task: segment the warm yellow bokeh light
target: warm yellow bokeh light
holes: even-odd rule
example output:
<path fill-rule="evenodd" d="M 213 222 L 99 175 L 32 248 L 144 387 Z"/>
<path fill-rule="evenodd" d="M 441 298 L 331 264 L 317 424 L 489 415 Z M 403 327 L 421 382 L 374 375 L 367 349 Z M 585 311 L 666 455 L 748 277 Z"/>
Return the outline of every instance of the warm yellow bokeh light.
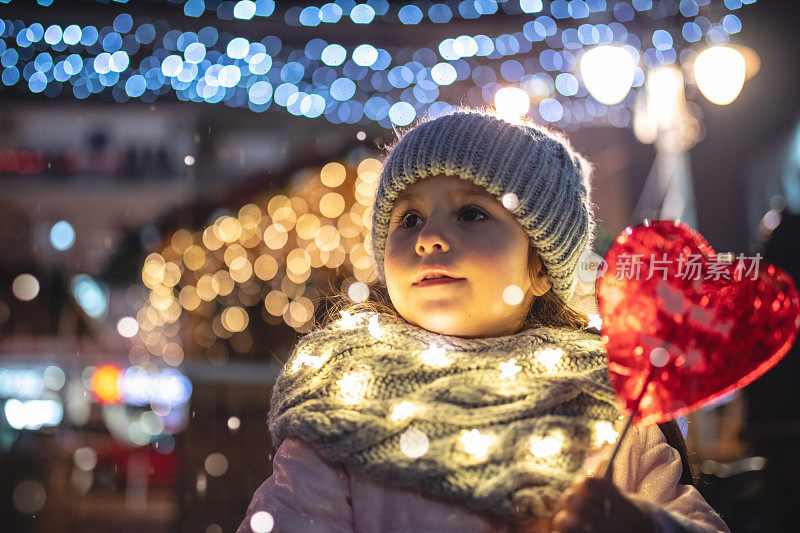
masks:
<path fill-rule="evenodd" d="M 238 216 L 239 221 L 244 229 L 253 229 L 258 226 L 263 216 L 261 209 L 253 203 L 244 205 L 239 211 Z"/>
<path fill-rule="evenodd" d="M 355 215 L 352 211 L 348 211 L 337 219 L 337 228 L 343 238 L 355 238 L 360 236 L 362 231 L 361 222 L 361 216 Z"/>
<path fill-rule="evenodd" d="M 289 231 L 293 229 L 298 218 L 297 214 L 290 204 L 277 209 L 273 215 L 273 224 L 282 226 L 285 230 Z"/>
<path fill-rule="evenodd" d="M 220 270 L 213 275 L 213 279 L 218 284 L 217 293 L 222 296 L 226 296 L 234 290 L 235 284 L 233 279 L 229 272 L 225 270 Z"/>
<path fill-rule="evenodd" d="M 357 172 L 360 178 L 366 181 L 372 181 L 377 179 L 377 175 L 379 175 L 383 167 L 382 163 L 378 159 L 372 158 L 366 158 L 360 162 L 357 168 Z M 370 177 L 366 177 L 368 173 Z"/>
<path fill-rule="evenodd" d="M 224 327 L 231 332 L 240 332 L 247 328 L 249 321 L 249 317 L 246 311 L 242 308 L 238 306 L 234 306 L 224 309 L 221 315 L 221 320 Z"/>
<path fill-rule="evenodd" d="M 232 243 L 240 238 L 242 231 L 242 227 L 238 219 L 226 216 L 219 222 L 218 229 L 219 235 L 222 241 L 229 243 Z"/>
<path fill-rule="evenodd" d="M 184 229 L 178 229 L 173 235 L 171 239 L 172 245 L 178 253 L 183 253 L 187 248 L 193 244 L 193 238 L 191 234 L 188 230 Z"/>
<path fill-rule="evenodd" d="M 320 250 L 319 246 L 315 242 L 311 242 L 305 248 L 309 255 L 311 259 L 311 268 L 319 268 L 323 267 L 328 260 L 330 255 L 330 252 Z"/>
<path fill-rule="evenodd" d="M 554 433 L 545 437 L 537 436 L 531 437 L 530 444 L 531 453 L 535 456 L 541 458 L 552 456 L 560 452 L 564 439 L 563 435 L 559 433 Z"/>
<path fill-rule="evenodd" d="M 264 241 L 267 247 L 274 250 L 277 250 L 283 247 L 288 241 L 288 233 L 285 228 L 279 225 L 272 224 L 265 229 L 264 236 Z"/>
<path fill-rule="evenodd" d="M 377 181 L 373 182 L 370 182 L 359 179 L 356 184 L 355 189 L 355 198 L 358 204 L 365 206 L 369 206 L 372 205 L 377 187 Z"/>
<path fill-rule="evenodd" d="M 213 300 L 217 296 L 220 286 L 219 281 L 213 276 L 209 274 L 203 274 L 197 282 L 196 289 L 199 296 L 202 300 L 209 301 Z"/>
<path fill-rule="evenodd" d="M 333 188 L 337 187 L 343 183 L 346 178 L 346 168 L 340 163 L 336 162 L 332 162 L 325 165 L 320 172 L 320 179 L 323 184 L 328 187 Z"/>
<path fill-rule="evenodd" d="M 276 274 L 278 270 L 278 262 L 274 257 L 268 254 L 263 254 L 256 259 L 254 263 L 253 268 L 255 275 L 262 280 L 267 281 L 273 278 Z"/>
<path fill-rule="evenodd" d="M 246 282 L 253 276 L 253 266 L 246 257 L 237 257 L 231 261 L 229 273 L 234 281 L 241 284 Z"/>
<path fill-rule="evenodd" d="M 162 282 L 164 286 L 173 287 L 178 284 L 181 278 L 182 274 L 180 267 L 176 263 L 172 262 L 167 262 L 164 268 L 164 274 Z"/>
<path fill-rule="evenodd" d="M 291 201 L 289 197 L 285 195 L 276 195 L 270 199 L 267 205 L 267 211 L 270 217 L 274 217 L 275 212 L 279 209 L 283 207 L 291 207 L 292 205 Z"/>
<path fill-rule="evenodd" d="M 320 213 L 325 217 L 333 219 L 341 215 L 345 208 L 345 201 L 342 195 L 336 192 L 329 192 L 320 199 L 319 205 Z"/>
<path fill-rule="evenodd" d="M 282 316 L 284 312 L 288 309 L 289 301 L 286 294 L 278 290 L 271 290 L 265 297 L 264 304 L 266 309 L 271 315 L 278 316 Z"/>
<path fill-rule="evenodd" d="M 336 227 L 331 225 L 324 225 L 317 233 L 315 237 L 315 242 L 320 249 L 321 250 L 330 252 L 338 247 L 340 240 L 340 235 Z"/>
<path fill-rule="evenodd" d="M 195 287 L 190 285 L 186 285 L 180 290 L 179 297 L 180 304 L 188 311 L 193 311 L 201 304 L 201 300 Z"/>
<path fill-rule="evenodd" d="M 186 267 L 191 270 L 194 271 L 200 270 L 205 265 L 206 259 L 206 253 L 204 249 L 197 245 L 191 245 L 183 252 L 183 261 Z"/>
<path fill-rule="evenodd" d="M 291 316 L 298 324 L 302 324 L 312 319 L 314 315 L 314 305 L 308 297 L 301 296 L 290 302 L 288 311 Z"/>
<path fill-rule="evenodd" d="M 296 233 L 301 239 L 312 240 L 321 226 L 319 217 L 311 213 L 307 213 L 298 218 L 296 225 Z"/>
<path fill-rule="evenodd" d="M 203 243 L 208 250 L 213 251 L 218 249 L 224 244 L 222 240 L 218 237 L 214 231 L 214 226 L 210 226 L 204 230 L 202 238 Z"/>
<path fill-rule="evenodd" d="M 231 266 L 234 260 L 242 258 L 247 259 L 248 255 L 246 250 L 240 245 L 236 244 L 231 244 L 233 245 L 228 246 L 223 255 L 224 260 L 226 265 Z"/>
<path fill-rule="evenodd" d="M 311 257 L 307 250 L 300 248 L 296 248 L 289 252 L 286 259 L 286 265 L 287 273 L 291 272 L 298 275 L 306 273 L 311 267 Z"/>

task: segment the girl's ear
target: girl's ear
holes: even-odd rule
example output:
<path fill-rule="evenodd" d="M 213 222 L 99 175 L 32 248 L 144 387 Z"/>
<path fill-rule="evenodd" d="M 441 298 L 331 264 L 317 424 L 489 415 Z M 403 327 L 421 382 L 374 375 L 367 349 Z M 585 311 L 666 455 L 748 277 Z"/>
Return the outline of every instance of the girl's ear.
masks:
<path fill-rule="evenodd" d="M 544 294 L 550 290 L 552 286 L 551 282 L 544 271 L 544 269 L 539 269 L 535 276 L 532 277 L 531 282 L 532 286 L 531 287 L 533 294 L 538 297 Z"/>
<path fill-rule="evenodd" d="M 552 288 L 552 284 L 546 273 L 545 269 L 534 249 L 529 249 L 529 253 L 533 255 L 530 262 L 531 282 L 531 291 L 534 296 L 538 297 L 548 292 Z"/>

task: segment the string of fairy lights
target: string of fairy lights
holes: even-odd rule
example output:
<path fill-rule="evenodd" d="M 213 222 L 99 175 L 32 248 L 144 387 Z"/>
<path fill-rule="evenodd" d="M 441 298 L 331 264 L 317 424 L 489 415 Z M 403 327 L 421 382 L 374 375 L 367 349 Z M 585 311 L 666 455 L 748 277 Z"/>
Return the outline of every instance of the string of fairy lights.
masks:
<path fill-rule="evenodd" d="M 243 206 L 234 214 L 221 215 L 204 229 L 193 232 L 182 228 L 172 234 L 167 245 L 145 258 L 141 273 L 142 280 L 148 291 L 136 314 L 138 332 L 133 336 L 130 357 L 132 363 L 142 365 L 156 358 L 171 366 L 179 366 L 185 357 L 184 345 L 195 345 L 214 362 L 225 362 L 231 350 L 244 353 L 252 348 L 252 337 L 248 330 L 251 314 L 258 312 L 264 320 L 272 324 L 285 323 L 299 332 L 308 332 L 314 325 L 317 300 L 328 287 L 331 280 L 341 280 L 339 289 L 353 301 L 365 301 L 369 294 L 369 286 L 377 277 L 369 250 L 368 223 L 381 166 L 379 160 L 363 156 L 358 162 L 331 162 L 319 169 L 302 170 L 291 180 L 295 185 L 285 194 L 277 194 Z M 191 342 L 184 342 L 182 335 L 191 336 Z"/>
<path fill-rule="evenodd" d="M 412 25 L 443 20 L 435 15 L 445 9 L 466 19 L 500 12 L 520 14 L 518 32 L 490 36 L 481 34 L 453 36 L 421 47 L 377 47 L 368 43 L 342 44 L 314 38 L 301 46 L 290 46 L 273 34 L 254 41 L 208 25 L 196 31 L 183 31 L 164 20 L 148 20 L 125 13 L 116 15 L 108 26 L 44 24 L 19 20 L 0 20 L 0 89 L 11 87 L 51 97 L 69 94 L 83 100 L 93 95 L 118 102 L 137 99 L 148 103 L 171 93 L 180 100 L 249 108 L 255 112 L 283 109 L 296 116 L 324 118 L 335 124 L 378 124 L 386 128 L 408 125 L 418 116 L 440 114 L 456 104 L 491 105 L 500 88 L 512 86 L 524 90 L 534 103 L 529 116 L 566 129 L 585 123 L 605 123 L 628 128 L 637 91 L 631 91 L 622 102 L 610 106 L 599 102 L 588 93 L 577 66 L 584 51 L 596 45 L 615 44 L 624 47 L 636 61 L 632 88 L 643 86 L 646 68 L 690 62 L 698 46 L 726 44 L 743 26 L 734 11 L 751 2 L 698 0 L 654 4 L 651 0 L 616 2 L 572 0 L 501 2 L 469 2 L 421 3 L 386 7 L 386 2 L 333 2 L 320 6 L 295 7 L 310 15 L 298 16 L 298 24 L 314 26 L 309 20 L 337 22 L 347 15 L 351 21 L 362 5 L 376 14 L 363 24 L 372 24 L 389 19 Z M 244 4 L 269 17 L 275 10 L 274 2 L 203 2 L 203 11 L 191 11 L 192 0 L 181 3 L 187 15 L 198 17 L 213 7 L 217 14 Z M 282 14 L 288 26 L 291 18 L 291 7 Z M 323 13 L 343 11 L 338 20 Z M 666 3 L 674 6 L 675 12 L 665 10 Z"/>

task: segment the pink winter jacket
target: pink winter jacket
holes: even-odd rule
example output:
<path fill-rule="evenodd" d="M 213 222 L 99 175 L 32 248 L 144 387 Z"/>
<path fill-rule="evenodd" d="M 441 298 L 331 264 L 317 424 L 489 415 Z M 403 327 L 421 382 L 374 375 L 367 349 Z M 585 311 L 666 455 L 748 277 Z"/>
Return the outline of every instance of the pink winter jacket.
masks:
<path fill-rule="evenodd" d="M 477 514 L 457 504 L 421 495 L 411 490 L 393 488 L 372 480 L 356 469 L 326 461 L 311 446 L 292 438 L 285 440 L 278 449 L 273 462 L 273 474 L 256 491 L 237 533 L 265 531 L 282 532 L 451 532 L 456 533 L 479 532 L 510 532 L 520 530 L 489 515 Z M 613 482 L 631 498 L 633 502 L 651 514 L 654 532 L 729 532 L 727 526 L 693 486 L 678 484 L 683 468 L 678 452 L 668 444 L 658 426 L 652 426 L 640 431 L 632 428 L 623 442 L 613 469 Z M 259 512 L 269 513 L 258 515 L 251 526 L 252 517 Z"/>

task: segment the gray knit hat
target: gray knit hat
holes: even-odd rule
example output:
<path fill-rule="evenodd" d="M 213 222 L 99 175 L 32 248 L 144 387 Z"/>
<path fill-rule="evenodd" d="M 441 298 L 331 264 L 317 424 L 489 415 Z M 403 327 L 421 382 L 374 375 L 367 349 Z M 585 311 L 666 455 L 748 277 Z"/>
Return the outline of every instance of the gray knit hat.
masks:
<path fill-rule="evenodd" d="M 485 189 L 502 204 L 504 195 L 514 193 L 519 203 L 508 210 L 515 215 L 542 259 L 555 293 L 566 303 L 572 296 L 579 257 L 591 243 L 595 226 L 590 199 L 590 164 L 571 148 L 567 140 L 532 123 L 515 124 L 483 111 L 468 109 L 458 109 L 450 113 L 423 122 L 406 133 L 395 146 L 385 162 L 380 178 L 373 207 L 371 238 L 372 252 L 381 282 L 385 284 L 384 257 L 392 207 L 400 192 L 418 180 L 437 175 L 451 175 L 466 179 Z"/>

